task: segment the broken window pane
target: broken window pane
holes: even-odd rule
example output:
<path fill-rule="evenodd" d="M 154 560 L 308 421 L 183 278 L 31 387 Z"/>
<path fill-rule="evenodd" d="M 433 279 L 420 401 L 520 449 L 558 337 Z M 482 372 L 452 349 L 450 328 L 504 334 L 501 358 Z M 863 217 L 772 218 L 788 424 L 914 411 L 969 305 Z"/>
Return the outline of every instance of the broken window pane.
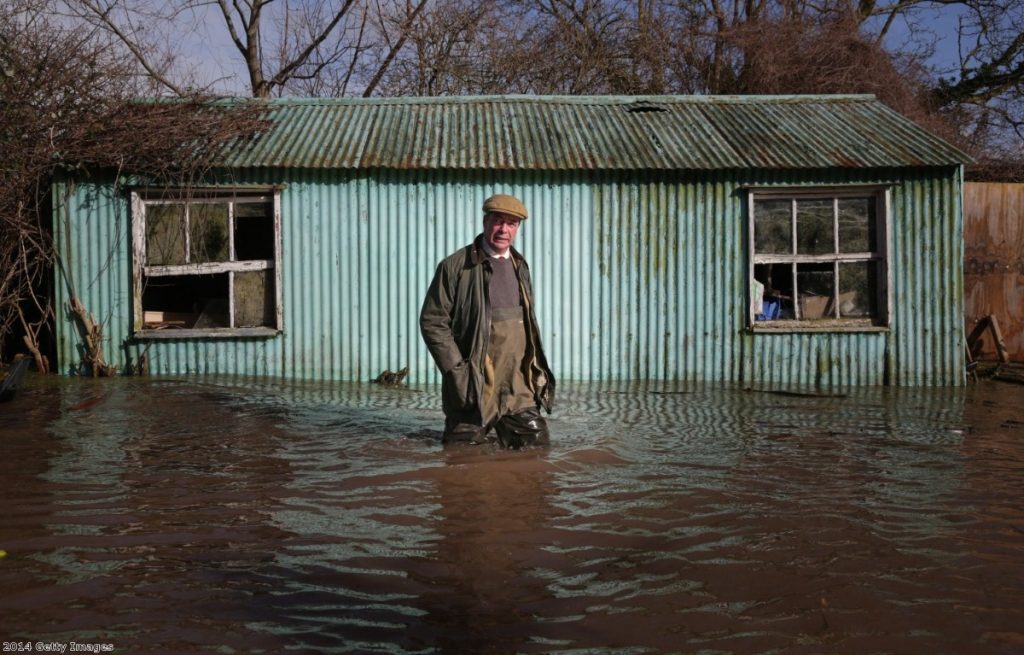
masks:
<path fill-rule="evenodd" d="M 184 204 L 153 204 L 147 206 L 145 219 L 146 257 L 146 262 L 149 266 L 172 265 L 186 264 L 184 240 Z"/>
<path fill-rule="evenodd" d="M 228 327 L 228 273 L 221 274 L 148 277 L 144 282 L 142 301 L 146 328 L 181 328 Z"/>
<path fill-rule="evenodd" d="M 227 203 L 211 204 L 195 204 L 189 204 L 190 263 L 200 263 L 225 262 L 229 260 L 228 217 L 228 207 Z"/>
<path fill-rule="evenodd" d="M 878 280 L 877 272 L 878 268 L 875 262 L 839 263 L 839 292 L 838 296 L 840 316 L 850 318 L 877 316 Z"/>
<path fill-rule="evenodd" d="M 833 317 L 832 304 L 835 289 L 833 263 L 823 264 L 798 264 L 797 269 L 797 281 L 800 311 L 801 318 L 809 320 L 824 318 L 829 318 Z"/>
<path fill-rule="evenodd" d="M 838 200 L 839 244 L 841 253 L 855 253 L 874 252 L 877 246 L 877 233 L 875 217 L 875 202 L 873 198 L 844 198 Z"/>
<path fill-rule="evenodd" d="M 253 260 L 274 260 L 274 234 L 273 205 L 267 201 L 262 203 L 239 203 L 235 205 L 235 257 L 236 261 Z"/>
<path fill-rule="evenodd" d="M 274 270 L 262 270 L 260 271 L 238 272 L 234 274 L 234 289 L 235 327 L 256 327 L 271 326 L 276 325 L 274 283 Z"/>
<path fill-rule="evenodd" d="M 143 276 L 135 280 L 141 297 L 142 324 L 145 329 L 226 329 L 248 327 L 277 327 L 280 312 L 276 292 L 277 243 L 279 238 L 274 212 L 275 195 L 264 193 L 225 192 L 182 196 L 181 202 L 143 199 L 145 210 L 141 229 L 144 239 L 136 235 L 136 244 L 147 248 Z M 185 264 L 189 267 L 171 269 Z"/>
<path fill-rule="evenodd" d="M 833 221 L 833 199 L 812 199 L 810 200 L 798 200 L 797 205 L 797 253 L 807 255 L 827 254 L 835 252 Z"/>
<path fill-rule="evenodd" d="M 792 227 L 791 200 L 766 200 L 755 202 L 754 209 L 754 226 L 755 248 L 756 252 L 766 254 L 792 254 Z"/>
<path fill-rule="evenodd" d="M 759 264 L 754 267 L 754 278 L 764 286 L 763 295 L 764 306 L 761 313 L 765 315 L 763 320 L 791 320 L 795 318 L 793 303 L 792 264 Z"/>

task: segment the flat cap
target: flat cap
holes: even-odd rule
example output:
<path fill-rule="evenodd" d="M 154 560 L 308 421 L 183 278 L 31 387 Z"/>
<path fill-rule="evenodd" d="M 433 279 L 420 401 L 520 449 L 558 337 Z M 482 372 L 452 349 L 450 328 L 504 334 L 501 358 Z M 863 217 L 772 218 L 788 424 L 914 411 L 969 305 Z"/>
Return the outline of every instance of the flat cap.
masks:
<path fill-rule="evenodd" d="M 513 196 L 504 194 L 496 194 L 486 199 L 483 204 L 483 210 L 484 214 L 493 212 L 511 215 L 524 220 L 528 218 L 528 213 L 526 207 L 520 200 Z"/>

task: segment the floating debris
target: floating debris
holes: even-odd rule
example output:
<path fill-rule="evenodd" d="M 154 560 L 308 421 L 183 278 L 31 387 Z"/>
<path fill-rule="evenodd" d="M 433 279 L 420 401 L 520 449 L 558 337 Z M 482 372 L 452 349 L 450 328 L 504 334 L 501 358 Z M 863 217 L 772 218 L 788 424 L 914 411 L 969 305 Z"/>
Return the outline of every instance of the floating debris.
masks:
<path fill-rule="evenodd" d="M 408 367 L 404 367 L 396 372 L 385 370 L 380 373 L 378 377 L 371 381 L 373 383 L 385 386 L 400 386 L 403 380 L 407 375 L 409 370 Z"/>

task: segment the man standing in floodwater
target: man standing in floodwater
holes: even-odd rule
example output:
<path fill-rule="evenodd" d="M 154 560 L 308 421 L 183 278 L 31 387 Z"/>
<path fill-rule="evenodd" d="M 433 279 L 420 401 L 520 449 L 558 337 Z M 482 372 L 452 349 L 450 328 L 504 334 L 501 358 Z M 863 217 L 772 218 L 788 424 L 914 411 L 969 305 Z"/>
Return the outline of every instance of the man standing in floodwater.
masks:
<path fill-rule="evenodd" d="M 446 418 L 443 442 L 483 443 L 492 426 L 500 446 L 508 448 L 548 444 L 548 427 L 540 412 L 541 406 L 550 414 L 556 384 L 541 347 L 533 302 L 531 280 L 527 262 L 512 245 L 522 222 L 529 217 L 523 202 L 510 195 L 493 195 L 483 203 L 483 231 L 472 243 L 449 256 L 439 263 L 420 312 L 421 334 L 442 375 L 442 406 Z"/>

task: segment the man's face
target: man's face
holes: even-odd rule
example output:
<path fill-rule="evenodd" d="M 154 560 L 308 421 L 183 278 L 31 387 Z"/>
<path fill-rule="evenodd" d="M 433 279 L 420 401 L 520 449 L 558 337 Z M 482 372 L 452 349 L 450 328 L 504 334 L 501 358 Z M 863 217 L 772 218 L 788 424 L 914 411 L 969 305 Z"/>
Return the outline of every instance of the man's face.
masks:
<path fill-rule="evenodd" d="M 510 215 L 491 212 L 484 216 L 484 237 L 489 246 L 495 253 L 504 254 L 512 245 L 521 221 L 518 217 Z"/>

